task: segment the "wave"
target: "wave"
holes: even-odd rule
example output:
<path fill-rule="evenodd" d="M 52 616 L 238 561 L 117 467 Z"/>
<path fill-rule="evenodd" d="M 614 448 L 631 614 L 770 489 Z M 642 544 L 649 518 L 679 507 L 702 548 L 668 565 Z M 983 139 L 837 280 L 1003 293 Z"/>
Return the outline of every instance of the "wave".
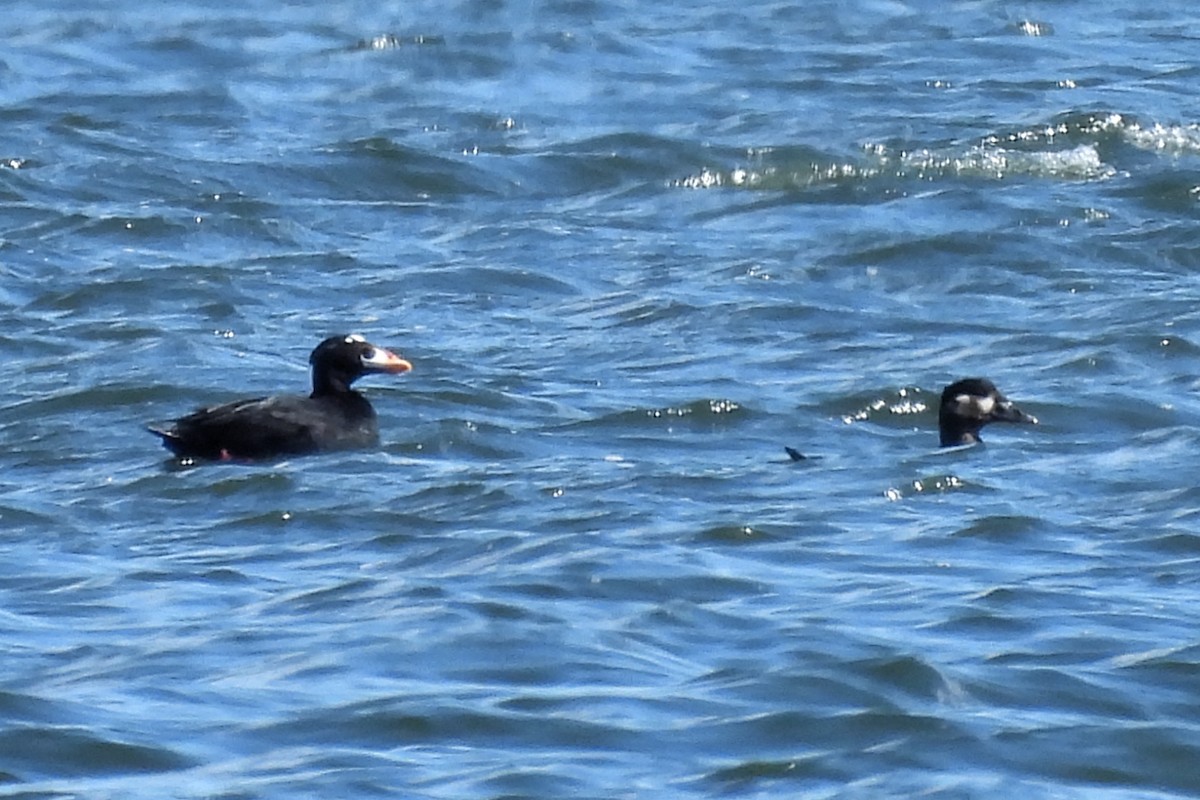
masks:
<path fill-rule="evenodd" d="M 869 142 L 862 145 L 859 157 L 839 157 L 806 146 L 758 147 L 744 151 L 742 162 L 721 168 L 706 166 L 691 174 L 669 181 L 672 187 L 690 189 L 730 188 L 772 191 L 802 190 L 839 185 L 921 181 L 930 182 L 960 178 L 997 181 L 1031 179 L 1086 181 L 1108 179 L 1128 171 L 1122 159 L 1122 147 L 1176 156 L 1200 153 L 1200 123 L 1166 125 L 1158 123 L 1143 124 L 1134 116 L 1113 112 L 1068 113 L 1046 123 L 988 134 L 973 142 L 926 145 L 921 143 Z"/>

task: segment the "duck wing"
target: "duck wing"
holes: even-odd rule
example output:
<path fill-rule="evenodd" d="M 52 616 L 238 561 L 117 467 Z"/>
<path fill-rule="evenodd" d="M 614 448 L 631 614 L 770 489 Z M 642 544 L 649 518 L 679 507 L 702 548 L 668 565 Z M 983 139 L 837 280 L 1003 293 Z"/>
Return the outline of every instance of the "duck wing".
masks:
<path fill-rule="evenodd" d="M 177 455 L 214 459 L 252 459 L 309 453 L 319 449 L 319 440 L 323 419 L 312 399 L 303 397 L 268 397 L 241 400 L 200 409 L 176 420 L 170 427 L 150 426 L 149 430 L 161 438 L 165 447 Z"/>

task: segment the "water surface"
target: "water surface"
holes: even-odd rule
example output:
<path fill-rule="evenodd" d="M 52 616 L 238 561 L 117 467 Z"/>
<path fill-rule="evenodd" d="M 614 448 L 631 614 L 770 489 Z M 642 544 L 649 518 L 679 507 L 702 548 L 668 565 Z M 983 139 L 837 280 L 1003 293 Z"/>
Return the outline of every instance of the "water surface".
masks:
<path fill-rule="evenodd" d="M 195 0 L 166 7 L 17 0 L 0 51 L 0 349 L 9 377 L 0 393 L 0 632 L 0 793 L 17 798 L 576 797 L 1191 797 L 1200 793 L 1198 598 L 1200 470 L 1197 21 L 1187 4 L 851 2 L 652 5 L 619 2 L 224 4 Z M 349 330 L 398 349 L 416 365 L 411 375 L 363 381 L 381 419 L 381 448 L 261 464 L 177 465 L 141 426 L 236 397 L 306 389 L 308 352 L 326 334 Z M 1043 424 L 987 429 L 985 447 L 938 451 L 934 408 L 943 384 L 986 375 Z M 785 443 L 813 457 L 792 464 Z"/>

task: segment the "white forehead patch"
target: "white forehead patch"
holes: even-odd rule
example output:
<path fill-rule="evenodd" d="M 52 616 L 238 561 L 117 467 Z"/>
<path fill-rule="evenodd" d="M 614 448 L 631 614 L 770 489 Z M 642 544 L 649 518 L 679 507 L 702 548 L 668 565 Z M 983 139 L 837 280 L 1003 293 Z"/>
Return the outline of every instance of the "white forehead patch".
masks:
<path fill-rule="evenodd" d="M 346 336 L 344 340 L 345 344 L 364 343 L 366 342 L 364 337 L 358 334 L 352 334 Z"/>
<path fill-rule="evenodd" d="M 955 402 L 958 408 L 959 413 L 965 416 L 987 417 L 992 414 L 996 404 L 995 398 L 988 396 L 979 396 L 967 394 L 961 394 L 955 397 Z"/>

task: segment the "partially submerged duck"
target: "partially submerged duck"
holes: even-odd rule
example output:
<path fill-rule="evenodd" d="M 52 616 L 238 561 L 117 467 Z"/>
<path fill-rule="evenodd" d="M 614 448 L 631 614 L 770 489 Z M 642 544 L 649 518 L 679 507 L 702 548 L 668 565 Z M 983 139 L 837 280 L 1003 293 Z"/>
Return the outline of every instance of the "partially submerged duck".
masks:
<path fill-rule="evenodd" d="M 942 393 L 939 408 L 939 423 L 940 445 L 944 447 L 966 445 L 981 442 L 979 431 L 990 422 L 1004 422 L 1037 424 L 1037 418 L 1025 413 L 1003 395 L 990 380 L 983 378 L 969 378 L 959 380 L 945 387 Z M 792 461 L 806 460 L 806 456 L 791 447 L 784 447 Z"/>
<path fill-rule="evenodd" d="M 1022 411 L 1002 394 L 991 381 L 983 378 L 970 378 L 957 381 L 943 389 L 939 410 L 940 445 L 944 447 L 980 443 L 979 431 L 990 422 L 1003 422 L 1037 424 L 1038 419 Z"/>
<path fill-rule="evenodd" d="M 412 364 L 389 350 L 372 344 L 359 335 L 339 335 L 326 338 L 311 352 L 312 391 L 309 396 L 277 396 L 241 400 L 198 410 L 174 421 L 170 426 L 147 426 L 150 431 L 160 437 L 164 446 L 178 456 L 218 460 L 248 460 L 369 446 L 379 442 L 375 410 L 364 396 L 350 388 L 355 380 L 369 373 L 402 373 L 411 370 Z"/>

